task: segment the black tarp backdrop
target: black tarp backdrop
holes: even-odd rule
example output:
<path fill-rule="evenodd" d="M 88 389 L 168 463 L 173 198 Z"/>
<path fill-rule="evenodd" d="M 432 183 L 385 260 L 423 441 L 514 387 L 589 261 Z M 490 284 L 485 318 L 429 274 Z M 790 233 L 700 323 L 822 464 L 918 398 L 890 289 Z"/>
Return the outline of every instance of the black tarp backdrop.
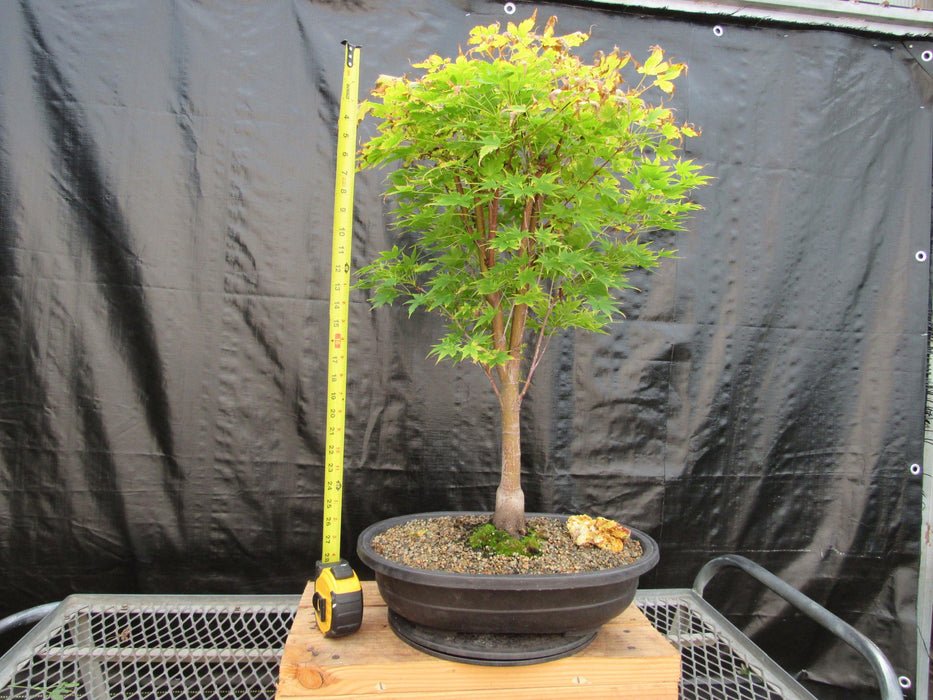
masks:
<path fill-rule="evenodd" d="M 685 587 L 705 561 L 720 553 L 742 553 L 774 571 L 870 635 L 903 673 L 913 676 L 921 482 L 910 470 L 922 453 L 929 264 L 916 256 L 930 248 L 931 77 L 900 40 L 813 28 L 746 26 L 701 18 L 652 16 L 607 7 L 522 3 L 510 18 L 500 2 L 420 0 L 172 2 L 24 0 L 0 8 L 0 615 L 76 592 L 300 592 L 319 552 L 328 280 L 337 104 L 344 38 L 363 45 L 362 84 L 409 70 L 409 60 L 455 52 L 475 24 L 558 14 L 560 31 L 593 30 L 585 55 L 617 45 L 643 57 L 654 43 L 691 67 L 672 100 L 680 117 L 703 127 L 688 149 L 717 180 L 697 195 L 704 208 L 687 232 L 660 238 L 682 252 L 627 297 L 627 320 L 602 336 L 558 337 L 525 410 L 524 475 L 530 510 L 596 512 L 644 528 L 660 540 L 662 560 L 646 587 Z M 425 357 L 438 322 L 392 309 L 373 313 L 357 293 L 352 307 L 344 550 L 364 526 L 382 517 L 421 510 L 490 508 L 497 478 L 496 411 L 485 377 L 476 368 L 435 365 Z M 855 687 L 871 681 L 862 663 L 746 580 L 724 574 L 714 594 L 774 656 L 824 682 Z M 364 173 L 357 179 L 354 262 L 360 265 L 391 241 L 378 191 L 384 173 Z"/>

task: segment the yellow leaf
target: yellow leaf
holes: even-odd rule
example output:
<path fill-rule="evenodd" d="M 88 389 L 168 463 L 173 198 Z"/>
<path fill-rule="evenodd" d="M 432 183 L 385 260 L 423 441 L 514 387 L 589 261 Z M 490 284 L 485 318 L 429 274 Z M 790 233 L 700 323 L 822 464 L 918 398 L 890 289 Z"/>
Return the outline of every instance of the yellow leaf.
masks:
<path fill-rule="evenodd" d="M 359 103 L 357 117 L 359 123 L 364 119 L 366 115 L 370 113 L 375 105 L 371 102 L 365 100 Z"/>
<path fill-rule="evenodd" d="M 383 95 L 401 79 L 397 77 L 382 74 L 377 77 L 375 88 L 371 91 L 373 95 L 378 97 Z"/>
<path fill-rule="evenodd" d="M 518 28 L 522 34 L 526 34 L 533 30 L 536 19 L 537 8 L 532 14 L 528 19 L 521 22 Z"/>
<path fill-rule="evenodd" d="M 652 47 L 652 53 L 646 61 L 643 67 L 643 72 L 649 75 L 653 75 L 656 74 L 658 68 L 663 58 L 663 50 L 659 47 Z"/>
<path fill-rule="evenodd" d="M 590 38 L 590 34 L 579 31 L 563 36 L 562 39 L 568 47 L 574 47 L 579 46 L 586 42 Z"/>

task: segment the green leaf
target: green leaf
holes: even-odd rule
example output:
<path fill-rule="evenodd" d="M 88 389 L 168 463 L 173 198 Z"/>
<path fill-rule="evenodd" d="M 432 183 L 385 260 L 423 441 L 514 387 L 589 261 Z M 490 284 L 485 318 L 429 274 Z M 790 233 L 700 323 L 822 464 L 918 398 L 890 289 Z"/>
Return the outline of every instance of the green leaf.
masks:
<path fill-rule="evenodd" d="M 494 133 L 485 135 L 482 140 L 482 145 L 479 152 L 478 160 L 478 164 L 481 163 L 484 157 L 497 150 L 500 146 L 501 142 L 499 136 Z"/>
<path fill-rule="evenodd" d="M 470 207 L 473 203 L 473 198 L 466 194 L 461 194 L 455 191 L 449 191 L 436 195 L 431 201 L 425 203 L 431 206 L 454 207 Z"/>

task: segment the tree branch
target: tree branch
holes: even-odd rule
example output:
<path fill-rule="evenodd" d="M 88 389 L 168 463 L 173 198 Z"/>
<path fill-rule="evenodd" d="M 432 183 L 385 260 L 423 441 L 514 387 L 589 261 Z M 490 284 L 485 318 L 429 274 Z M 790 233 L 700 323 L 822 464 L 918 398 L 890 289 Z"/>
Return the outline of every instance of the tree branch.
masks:
<path fill-rule="evenodd" d="M 481 367 L 489 380 L 492 386 L 493 390 L 497 397 L 497 398 L 501 399 L 500 389 L 496 383 L 489 365 L 483 364 L 481 362 Z"/>
<path fill-rule="evenodd" d="M 551 293 L 550 295 L 551 299 L 544 317 L 541 322 L 541 326 L 539 330 L 534 353 L 527 373 L 524 379 L 524 383 L 520 391 L 519 400 L 523 399 L 529 388 L 536 369 L 545 353 L 550 341 L 551 335 L 547 333 L 547 325 L 550 314 L 556 303 Z M 553 289 L 553 283 L 550 288 Z"/>

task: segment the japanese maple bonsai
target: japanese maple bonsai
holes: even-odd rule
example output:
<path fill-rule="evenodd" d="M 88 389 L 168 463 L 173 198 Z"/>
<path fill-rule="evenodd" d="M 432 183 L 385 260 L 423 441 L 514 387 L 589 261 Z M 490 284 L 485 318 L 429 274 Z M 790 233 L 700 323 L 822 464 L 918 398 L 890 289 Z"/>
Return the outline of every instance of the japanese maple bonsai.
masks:
<path fill-rule="evenodd" d="M 670 96 L 686 65 L 667 61 L 657 46 L 642 64 L 617 48 L 586 63 L 572 53 L 591 37 L 585 32 L 556 36 L 554 16 L 538 35 L 534 16 L 518 24 L 479 26 L 470 31 L 468 51 L 450 59 L 434 55 L 413 66 L 424 71 L 420 77 L 381 77 L 361 111 L 379 118 L 378 132 L 361 148 L 360 167 L 392 166 L 387 192 L 397 228 L 406 233 L 405 246 L 395 246 L 359 272 L 359 286 L 371 291 L 374 306 L 404 301 L 410 314 L 424 310 L 444 317 L 447 330 L 431 350 L 436 358 L 474 362 L 485 372 L 501 408 L 501 478 L 495 498 L 494 526 L 517 536 L 525 532 L 525 504 L 521 485 L 520 408 L 552 335 L 567 328 L 599 332 L 622 317 L 617 291 L 627 288 L 631 270 L 652 268 L 674 252 L 653 247 L 647 237 L 656 230 L 682 230 L 687 215 L 699 206 L 688 197 L 705 179 L 700 166 L 680 154 L 683 138 L 698 135 L 691 125 L 676 122 L 672 109 L 649 101 L 647 92 Z"/>

